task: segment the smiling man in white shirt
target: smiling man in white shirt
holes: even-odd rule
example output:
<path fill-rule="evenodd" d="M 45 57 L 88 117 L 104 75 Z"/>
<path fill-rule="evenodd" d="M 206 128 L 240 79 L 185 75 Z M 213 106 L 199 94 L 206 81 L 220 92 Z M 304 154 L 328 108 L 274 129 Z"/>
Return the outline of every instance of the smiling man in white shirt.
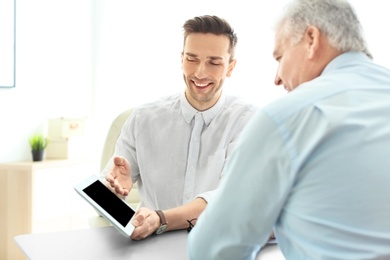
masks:
<path fill-rule="evenodd" d="M 102 173 L 108 186 L 120 196 L 126 196 L 134 183 L 138 183 L 141 200 L 141 204 L 133 223 L 137 227 L 130 238 L 137 240 L 142 239 L 152 234 L 160 234 L 166 231 L 187 228 L 191 220 L 195 221 L 206 206 L 208 201 L 217 187 L 222 176 L 222 171 L 225 161 L 240 133 L 255 111 L 255 107 L 232 96 L 228 96 L 223 93 L 223 84 L 226 78 L 230 76 L 236 64 L 234 54 L 237 41 L 237 36 L 227 21 L 216 16 L 205 15 L 190 19 L 184 23 L 184 43 L 182 55 L 182 64 L 183 76 L 186 87 L 184 92 L 136 108 L 124 126 L 116 145 L 115 155 Z M 162 79 L 162 85 L 170 81 Z"/>

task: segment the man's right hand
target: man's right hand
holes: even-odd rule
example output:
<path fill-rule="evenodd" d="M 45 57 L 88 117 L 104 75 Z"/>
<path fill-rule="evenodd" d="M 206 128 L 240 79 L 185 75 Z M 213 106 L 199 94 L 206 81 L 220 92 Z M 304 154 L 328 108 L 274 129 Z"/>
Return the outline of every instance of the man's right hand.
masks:
<path fill-rule="evenodd" d="M 105 177 L 106 180 L 111 188 L 119 195 L 123 196 L 127 196 L 130 191 L 131 191 L 133 185 L 131 177 L 131 171 L 130 164 L 127 159 L 121 156 L 116 156 L 118 157 L 114 157 L 114 162 L 113 166 L 108 172 Z"/>
<path fill-rule="evenodd" d="M 160 221 L 160 217 L 157 215 L 156 211 L 143 207 L 141 207 L 136 214 L 132 222 L 132 223 L 135 227 L 135 229 L 130 237 L 134 240 L 140 240 L 145 238 L 155 233 L 155 232 L 159 227 L 161 223 Z"/>

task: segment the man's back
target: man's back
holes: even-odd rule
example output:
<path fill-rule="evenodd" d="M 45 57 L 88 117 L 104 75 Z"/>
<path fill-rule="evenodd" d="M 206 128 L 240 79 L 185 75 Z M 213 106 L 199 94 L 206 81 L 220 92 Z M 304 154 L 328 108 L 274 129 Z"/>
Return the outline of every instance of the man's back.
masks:
<path fill-rule="evenodd" d="M 197 250 L 189 252 L 198 258 L 227 259 L 252 259 L 254 255 L 267 240 L 269 232 L 274 228 L 280 248 L 287 259 L 386 259 L 390 259 L 390 161 L 390 72 L 375 65 L 363 54 L 351 52 L 340 55 L 328 65 L 321 76 L 300 86 L 284 97 L 258 111 L 245 128 L 225 168 L 226 176 L 189 237 L 190 251 L 196 242 Z M 231 211 L 231 202 L 242 201 Z M 207 238 L 195 239 L 207 230 Z M 206 251 L 212 246 L 212 252 Z M 231 195 L 233 189 L 237 192 Z"/>
<path fill-rule="evenodd" d="M 321 256 L 327 259 L 362 259 L 375 257 L 376 253 L 390 249 L 390 82 L 390 72 L 367 62 L 358 55 L 353 53 L 341 56 L 326 69 L 320 77 L 291 93 L 286 102 L 298 103 L 299 99 L 306 100 L 288 112 L 281 112 L 270 108 L 269 113 L 280 120 L 279 131 L 283 132 L 288 149 L 287 153 L 291 158 L 292 163 L 286 170 L 291 186 L 276 228 L 285 255 L 298 257 L 310 256 L 316 259 Z"/>

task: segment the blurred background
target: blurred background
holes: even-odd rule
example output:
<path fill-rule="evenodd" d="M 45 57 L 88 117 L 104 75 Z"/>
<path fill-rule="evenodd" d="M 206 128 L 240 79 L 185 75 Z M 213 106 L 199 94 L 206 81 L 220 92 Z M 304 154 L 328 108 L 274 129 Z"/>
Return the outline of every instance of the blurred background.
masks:
<path fill-rule="evenodd" d="M 177 1 L 145 0 L 139 1 L 116 0 L 16 0 L 16 83 L 14 88 L 0 88 L 0 162 L 31 161 L 31 154 L 27 139 L 35 132 L 46 131 L 48 118 L 86 118 L 85 137 L 88 143 L 85 156 L 99 161 L 105 137 L 111 122 L 117 114 L 128 108 L 152 101 L 160 97 L 184 90 L 180 60 L 180 55 L 183 43 L 182 24 L 188 19 L 198 15 L 209 14 L 219 15 L 229 21 L 238 34 L 237 59 L 238 63 L 232 77 L 226 81 L 225 90 L 230 93 L 240 95 L 260 106 L 264 105 L 286 94 L 282 87 L 275 87 L 273 83 L 277 65 L 272 56 L 273 44 L 273 33 L 272 28 L 275 17 L 286 1 L 278 0 L 263 2 L 256 1 L 210 0 L 183 0 Z M 366 33 L 368 44 L 377 62 L 390 68 L 390 40 L 385 26 L 390 24 L 390 18 L 387 12 L 389 5 L 387 1 L 379 0 L 351 0 L 358 13 Z"/>

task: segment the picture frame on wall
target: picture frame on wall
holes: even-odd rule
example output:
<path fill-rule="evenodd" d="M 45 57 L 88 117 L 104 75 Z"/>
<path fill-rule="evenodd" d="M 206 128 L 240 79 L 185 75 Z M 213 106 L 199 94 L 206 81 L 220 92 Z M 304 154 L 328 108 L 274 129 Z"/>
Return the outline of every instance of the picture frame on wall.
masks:
<path fill-rule="evenodd" d="M 15 88 L 15 71 L 16 31 L 16 21 L 15 17 L 16 13 L 16 0 L 0 0 L 0 88 Z"/>

